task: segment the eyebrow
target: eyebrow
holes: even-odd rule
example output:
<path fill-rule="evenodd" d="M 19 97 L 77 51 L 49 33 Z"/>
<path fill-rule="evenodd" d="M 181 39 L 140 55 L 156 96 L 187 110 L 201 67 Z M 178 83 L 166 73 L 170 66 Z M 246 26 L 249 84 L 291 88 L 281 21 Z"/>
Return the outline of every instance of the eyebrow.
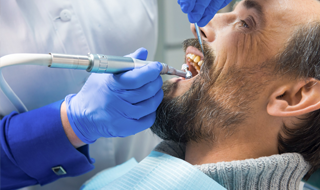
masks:
<path fill-rule="evenodd" d="M 254 0 L 244 0 L 244 4 L 243 2 L 244 7 L 248 8 L 246 9 L 250 9 L 252 8 L 256 10 L 260 17 L 264 17 L 262 16 L 264 15 L 262 7 L 260 3 Z"/>
<path fill-rule="evenodd" d="M 262 6 L 261 5 L 258 1 L 254 0 L 244 0 L 243 6 L 247 9 L 251 9 L 251 8 L 255 10 L 257 13 L 260 20 L 262 24 L 265 23 L 265 18 Z"/>

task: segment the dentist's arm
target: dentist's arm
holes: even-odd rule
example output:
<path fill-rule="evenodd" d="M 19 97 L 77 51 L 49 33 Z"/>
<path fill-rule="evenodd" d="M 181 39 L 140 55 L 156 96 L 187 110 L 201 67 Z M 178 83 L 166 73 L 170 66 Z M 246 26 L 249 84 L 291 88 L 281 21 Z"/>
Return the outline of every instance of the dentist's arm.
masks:
<path fill-rule="evenodd" d="M 153 124 L 155 117 L 155 111 L 162 99 L 163 93 L 161 89 L 162 81 L 159 75 L 161 69 L 161 64 L 154 63 L 145 67 L 129 72 L 117 75 L 95 74 L 90 77 L 86 84 L 78 94 L 67 96 L 66 101 L 59 101 L 43 107 L 20 114 L 13 112 L 9 115 L 5 116 L 0 122 L 1 172 L 1 185 L 0 189 L 14 189 L 37 184 L 43 185 L 54 181 L 63 177 L 70 177 L 83 174 L 93 169 L 94 160 L 89 157 L 88 148 L 84 143 L 91 143 L 100 137 L 126 136 L 134 134 L 147 128 Z M 139 59 L 145 59 L 147 55 L 147 51 L 144 49 L 135 52 L 134 56 Z M 53 168 L 63 168 L 64 172 L 54 172 Z"/>
<path fill-rule="evenodd" d="M 83 145 L 84 143 L 89 144 L 94 142 L 101 137 L 124 137 L 136 134 L 152 126 L 155 120 L 157 108 L 161 102 L 163 97 L 163 92 L 161 88 L 163 82 L 160 75 L 163 66 L 158 62 L 154 62 L 139 68 L 119 74 L 92 74 L 88 79 L 82 88 L 79 93 L 67 96 L 61 110 L 63 126 L 70 141 L 76 147 Z M 147 55 L 146 49 L 141 48 L 129 56 L 140 59 L 146 59 Z"/>
<path fill-rule="evenodd" d="M 61 123 L 61 116 L 60 111 L 62 100 L 43 107 L 20 114 L 13 112 L 5 117 L 0 121 L 1 171 L 1 185 L 0 189 L 16 189 L 27 186 L 38 184 L 44 185 L 63 177 L 68 177 L 77 176 L 86 173 L 94 168 L 93 164 L 94 160 L 89 157 L 88 149 L 88 145 L 82 146 L 76 149 L 70 142 Z M 56 167 L 61 167 L 67 173 L 55 173 L 52 169 Z"/>
<path fill-rule="evenodd" d="M 85 143 L 79 139 L 79 138 L 74 132 L 72 128 L 68 119 L 66 105 L 64 101 L 61 106 L 60 113 L 61 111 L 61 120 L 64 131 L 65 132 L 67 137 L 72 145 L 76 148 L 81 147 L 81 146 L 85 145 Z"/>

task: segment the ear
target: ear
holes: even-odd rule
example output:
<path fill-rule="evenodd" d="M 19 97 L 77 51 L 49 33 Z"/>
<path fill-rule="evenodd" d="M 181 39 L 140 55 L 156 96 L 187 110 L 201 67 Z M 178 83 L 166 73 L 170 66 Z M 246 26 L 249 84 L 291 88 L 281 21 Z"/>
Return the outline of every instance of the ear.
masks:
<path fill-rule="evenodd" d="M 269 115 L 281 117 L 299 116 L 320 109 L 320 81 L 313 78 L 306 80 L 302 80 L 281 86 L 274 91 L 270 97 L 267 107 L 267 111 Z"/>

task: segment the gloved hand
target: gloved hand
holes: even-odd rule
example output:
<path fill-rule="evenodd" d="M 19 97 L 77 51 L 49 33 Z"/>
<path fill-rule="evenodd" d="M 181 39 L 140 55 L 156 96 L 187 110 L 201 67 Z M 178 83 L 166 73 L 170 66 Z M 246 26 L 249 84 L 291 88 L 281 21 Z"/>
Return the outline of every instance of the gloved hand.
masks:
<path fill-rule="evenodd" d="M 178 0 L 178 4 L 180 5 L 181 9 L 184 13 L 188 14 L 188 18 L 190 23 L 197 23 L 199 27 L 203 27 L 207 25 L 209 22 L 219 10 L 223 8 L 231 2 L 233 0 Z"/>
<path fill-rule="evenodd" d="M 162 69 L 162 65 L 158 62 L 154 62 L 140 68 L 120 74 L 91 74 L 87 81 L 78 94 L 74 94 L 68 95 L 65 99 L 68 118 L 72 128 L 77 136 L 85 143 L 92 143 L 100 137 L 124 137 L 135 134 L 152 126 L 155 120 L 156 116 L 155 112 L 163 97 L 163 92 L 161 88 L 163 83 L 162 79 L 159 75 Z M 147 49 L 141 48 L 128 56 L 144 60 L 147 58 Z"/>

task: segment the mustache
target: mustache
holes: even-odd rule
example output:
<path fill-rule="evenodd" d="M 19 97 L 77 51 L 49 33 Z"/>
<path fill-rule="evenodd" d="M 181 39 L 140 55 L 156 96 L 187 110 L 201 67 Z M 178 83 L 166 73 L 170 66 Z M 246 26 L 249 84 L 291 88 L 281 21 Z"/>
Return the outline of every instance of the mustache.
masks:
<path fill-rule="evenodd" d="M 192 39 L 186 39 L 183 43 L 183 47 L 185 52 L 187 48 L 187 47 L 192 46 L 196 48 L 201 52 L 202 52 L 200 43 L 199 43 L 198 39 L 194 38 L 190 38 Z M 203 48 L 204 58 L 213 56 L 214 55 L 213 52 L 212 48 L 210 47 L 206 41 L 203 41 Z"/>
<path fill-rule="evenodd" d="M 194 38 L 190 39 L 186 39 L 184 42 L 183 40 L 183 47 L 185 52 L 187 48 L 187 47 L 192 46 L 196 48 L 201 52 L 201 47 L 199 42 L 198 39 Z M 205 46 L 204 44 L 203 42 L 203 46 Z"/>

